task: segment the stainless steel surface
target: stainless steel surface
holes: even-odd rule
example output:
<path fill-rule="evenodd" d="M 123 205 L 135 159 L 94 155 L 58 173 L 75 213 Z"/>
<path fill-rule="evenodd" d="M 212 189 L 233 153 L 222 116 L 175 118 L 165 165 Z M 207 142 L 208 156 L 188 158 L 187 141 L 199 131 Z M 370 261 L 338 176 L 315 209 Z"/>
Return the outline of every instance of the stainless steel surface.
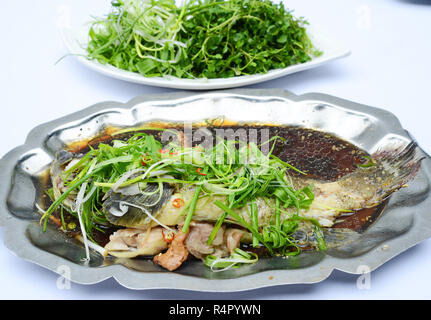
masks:
<path fill-rule="evenodd" d="M 81 261 L 85 254 L 82 244 L 49 227 L 46 233 L 42 232 L 38 222 L 40 217 L 34 204 L 39 201 L 42 191 L 38 182 L 40 177 L 52 160 L 54 153 L 67 143 L 92 137 L 108 126 L 129 127 L 156 120 L 183 122 L 192 122 L 222 117 L 229 120 L 244 122 L 274 123 L 307 127 L 333 133 L 371 153 L 387 143 L 408 144 L 412 139 L 396 118 L 389 112 L 322 94 L 313 93 L 297 96 L 286 91 L 269 89 L 242 89 L 204 93 L 179 93 L 139 97 L 127 103 L 104 102 L 54 121 L 39 126 L 32 130 L 24 144 L 5 155 L 0 162 L 0 225 L 4 227 L 4 241 L 6 246 L 19 256 L 54 271 L 60 266 L 69 267 L 71 280 L 83 284 L 95 283 L 113 276 L 123 286 L 135 289 L 158 288 L 170 288 L 209 291 L 239 291 L 275 285 L 298 283 L 313 283 L 325 279 L 335 269 L 350 273 L 360 273 L 366 270 L 372 271 L 393 257 L 431 236 L 430 193 L 431 158 L 426 154 L 420 171 L 414 181 L 391 197 L 382 216 L 363 233 L 354 235 L 354 243 L 333 251 L 303 254 L 297 257 L 262 259 L 257 264 L 221 273 L 212 273 L 199 262 L 189 263 L 179 271 L 173 273 L 165 271 L 146 260 L 134 260 L 104 259 L 94 252 L 90 265 L 86 266 Z"/>

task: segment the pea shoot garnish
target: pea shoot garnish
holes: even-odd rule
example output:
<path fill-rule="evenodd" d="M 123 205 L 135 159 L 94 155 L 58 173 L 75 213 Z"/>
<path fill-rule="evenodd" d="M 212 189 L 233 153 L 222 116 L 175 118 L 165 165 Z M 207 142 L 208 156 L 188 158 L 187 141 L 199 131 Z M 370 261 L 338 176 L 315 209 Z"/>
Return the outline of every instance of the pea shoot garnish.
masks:
<path fill-rule="evenodd" d="M 174 0 L 118 0 L 112 2 L 112 11 L 104 18 L 94 21 L 89 32 L 88 58 L 125 70 L 135 72 L 147 77 L 164 77 L 174 76 L 180 78 L 225 78 L 246 75 L 267 73 L 268 71 L 306 62 L 321 54 L 313 45 L 306 31 L 307 21 L 302 18 L 295 18 L 291 11 L 287 10 L 282 3 L 276 4 L 269 0 L 188 0 L 178 7 Z"/>

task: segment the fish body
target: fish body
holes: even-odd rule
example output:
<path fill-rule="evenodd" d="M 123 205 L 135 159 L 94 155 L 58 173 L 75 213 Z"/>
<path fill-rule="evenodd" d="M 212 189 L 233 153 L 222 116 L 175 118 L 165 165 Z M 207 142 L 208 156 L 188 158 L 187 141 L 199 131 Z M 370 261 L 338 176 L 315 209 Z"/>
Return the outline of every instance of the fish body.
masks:
<path fill-rule="evenodd" d="M 332 182 L 317 181 L 313 179 L 295 179 L 294 184 L 298 188 L 304 185 L 313 185 L 313 190 L 315 198 L 308 209 L 300 211 L 300 215 L 307 218 L 317 219 L 322 227 L 331 227 L 334 223 L 336 218 L 343 212 L 351 212 L 366 208 L 375 207 L 394 192 L 403 187 L 415 176 L 420 167 L 421 157 L 416 153 L 416 143 L 410 143 L 410 145 L 390 148 L 378 151 L 372 157 L 372 166 L 359 167 L 354 171 L 336 181 Z"/>
<path fill-rule="evenodd" d="M 306 207 L 286 206 L 276 209 L 276 199 L 270 196 L 257 196 L 253 201 L 257 209 L 257 216 L 252 216 L 251 203 L 247 202 L 243 207 L 232 207 L 236 217 L 222 209 L 219 204 L 229 204 L 229 196 L 217 189 L 209 190 L 204 187 L 200 190 L 195 204 L 194 199 L 199 183 L 189 184 L 171 182 L 147 183 L 136 182 L 125 187 L 114 186 L 101 196 L 102 206 L 101 210 L 110 224 L 121 228 L 111 238 L 105 249 L 120 257 L 134 257 L 140 255 L 156 254 L 168 249 L 166 256 L 156 256 L 155 261 L 162 265 L 167 265 L 169 269 L 181 264 L 187 257 L 184 250 L 201 259 L 210 254 L 222 256 L 229 254 L 242 241 L 253 241 L 250 232 L 244 232 L 244 223 L 262 229 L 272 225 L 276 222 L 276 213 L 280 212 L 281 222 L 296 215 L 316 222 L 322 227 L 332 228 L 339 214 L 376 206 L 393 193 L 407 184 L 416 174 L 420 167 L 421 159 L 417 152 L 417 145 L 413 142 L 407 145 L 388 145 L 372 155 L 368 166 L 359 166 L 355 169 L 333 181 L 323 181 L 304 174 L 286 174 L 281 178 L 289 182 L 294 191 L 307 187 L 312 190 L 313 196 Z M 70 170 L 84 155 L 63 152 L 58 154 L 51 168 L 51 177 L 55 200 L 67 191 L 66 182 L 75 178 L 75 174 Z M 210 231 L 221 217 L 225 218 L 220 229 L 221 236 L 214 235 L 213 244 L 207 243 L 203 239 L 209 237 Z M 75 191 L 69 193 L 62 204 L 74 211 L 79 193 Z M 168 230 L 176 235 L 176 241 L 167 241 L 162 230 Z M 187 222 L 187 217 L 191 218 L 190 233 L 182 232 L 179 228 Z M 142 173 L 146 169 L 134 169 L 137 173 L 131 179 Z M 176 262 L 171 266 L 169 257 L 175 257 Z M 69 176 L 63 175 L 69 169 Z M 206 175 L 196 170 L 200 176 Z M 268 170 L 264 165 L 261 169 Z"/>
<path fill-rule="evenodd" d="M 304 176 L 297 176 L 291 177 L 293 186 L 297 189 L 311 185 L 314 195 L 314 199 L 309 208 L 305 209 L 288 208 L 282 211 L 282 219 L 286 219 L 297 213 L 303 217 L 317 220 L 322 227 L 331 227 L 339 215 L 344 212 L 350 212 L 376 206 L 392 193 L 405 185 L 416 173 L 420 165 L 420 160 L 416 155 L 415 151 L 416 146 L 412 144 L 404 148 L 395 149 L 391 152 L 386 151 L 378 153 L 373 157 L 374 164 L 369 167 L 361 167 L 336 181 L 330 182 L 311 179 Z M 161 197 L 160 202 L 151 210 L 156 219 L 167 226 L 174 226 L 184 222 L 188 206 L 192 200 L 196 187 L 185 187 L 176 192 L 171 192 L 172 188 L 167 187 Z M 216 222 L 224 212 L 220 207 L 215 204 L 216 201 L 226 202 L 228 197 L 221 195 L 204 194 L 198 200 L 193 216 L 193 220 L 198 221 Z M 261 228 L 271 223 L 274 219 L 275 210 L 274 199 L 256 198 L 258 210 L 258 224 Z M 145 227 L 153 223 L 146 215 L 141 210 L 130 207 L 127 215 L 133 223 L 124 223 L 123 226 L 132 227 Z M 250 223 L 250 210 L 248 205 L 234 210 L 245 220 Z M 109 216 L 110 210 L 118 210 L 109 206 L 120 196 L 114 193 L 104 204 L 104 208 Z M 145 204 L 142 200 L 143 196 L 140 194 L 128 196 L 127 200 L 141 206 Z M 239 223 L 232 217 L 228 216 L 226 222 Z M 181 199 L 182 207 L 175 205 L 178 199 Z M 152 190 L 152 188 L 148 188 L 145 192 Z M 134 224 L 133 221 L 139 221 Z"/>
<path fill-rule="evenodd" d="M 184 223 L 187 213 L 188 206 L 192 200 L 196 189 L 195 187 L 186 187 L 170 195 L 163 204 L 159 206 L 159 210 L 152 211 L 155 218 L 162 224 L 169 226 L 175 226 Z M 218 201 L 226 202 L 226 197 L 219 195 L 203 195 L 197 201 L 196 207 L 193 213 L 193 221 L 204 221 L 213 222 L 217 221 L 224 212 L 224 211 L 214 203 Z M 123 217 L 131 220 L 128 222 L 124 222 L 121 226 L 146 228 L 154 223 L 143 211 L 130 206 Z M 263 198 L 258 198 L 256 201 L 258 208 L 258 217 L 259 225 L 264 225 L 269 223 L 273 214 L 273 210 Z M 104 205 L 104 209 L 109 217 L 112 211 L 117 211 L 117 207 L 113 208 L 110 206 L 114 203 L 121 203 L 121 200 L 118 200 L 118 195 L 113 195 L 116 200 L 108 199 Z M 241 207 L 237 211 L 246 221 L 250 222 L 250 215 L 248 207 Z M 144 205 L 143 204 L 141 195 L 127 197 L 128 203 L 134 203 L 140 206 Z M 227 221 L 233 223 L 237 223 L 234 218 L 228 217 Z M 177 205 L 179 198 L 183 204 L 181 207 Z"/>
<path fill-rule="evenodd" d="M 354 211 L 365 208 L 376 206 L 392 193 L 405 185 L 408 181 L 414 177 L 420 166 L 420 161 L 415 151 L 416 145 L 412 143 L 405 147 L 389 148 L 377 152 L 373 157 L 373 165 L 368 167 L 359 167 L 354 171 L 335 181 L 324 181 L 308 178 L 302 175 L 297 175 L 290 177 L 293 186 L 297 189 L 311 185 L 315 197 L 308 209 L 299 209 L 298 213 L 301 217 L 316 219 L 323 227 L 331 227 L 340 213 Z M 138 228 L 145 228 L 155 224 L 148 214 L 156 218 L 162 224 L 168 226 L 175 226 L 184 222 L 188 207 L 197 187 L 180 187 L 163 182 L 163 185 L 149 184 L 143 189 L 137 188 L 135 193 L 123 193 L 121 189 L 109 191 L 103 204 L 103 209 L 110 223 L 123 227 Z M 193 216 L 193 220 L 198 221 L 216 222 L 224 212 L 215 202 L 220 201 L 225 203 L 227 199 L 225 195 L 209 194 L 203 193 L 199 198 Z M 55 198 L 59 197 L 65 189 L 62 173 L 75 164 L 83 155 L 63 152 L 58 154 L 51 168 L 51 178 Z M 275 209 L 274 200 L 270 198 L 256 198 L 258 209 L 258 226 L 266 226 L 273 221 Z M 234 210 L 245 220 L 250 224 L 250 209 L 248 205 Z M 77 192 L 69 194 L 63 205 L 73 208 L 73 200 Z M 288 218 L 296 213 L 296 208 L 286 208 L 282 214 L 282 218 Z M 226 221 L 232 223 L 239 223 L 232 217 L 228 216 Z M 181 206 L 175 205 L 179 198 Z M 74 178 L 72 173 L 67 179 Z M 147 213 L 141 208 L 147 208 Z"/>

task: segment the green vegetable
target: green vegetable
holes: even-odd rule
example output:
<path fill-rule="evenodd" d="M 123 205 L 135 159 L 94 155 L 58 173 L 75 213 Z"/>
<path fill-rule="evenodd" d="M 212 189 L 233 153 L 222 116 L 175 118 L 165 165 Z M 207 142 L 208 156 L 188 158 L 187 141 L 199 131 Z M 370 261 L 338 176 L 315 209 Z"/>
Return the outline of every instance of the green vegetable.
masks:
<path fill-rule="evenodd" d="M 370 156 L 364 156 L 362 157 L 367 160 L 366 161 L 365 163 L 357 164 L 357 167 L 364 168 L 366 168 L 374 166 L 375 164 L 373 160 Z"/>
<path fill-rule="evenodd" d="M 257 205 L 255 201 L 252 201 L 251 204 L 251 220 L 254 228 L 257 230 L 259 229 L 258 220 L 258 210 Z M 258 247 L 259 245 L 259 241 L 257 237 L 255 236 L 253 236 L 253 247 Z"/>
<path fill-rule="evenodd" d="M 192 219 L 194 211 L 196 207 L 197 201 L 201 191 L 202 186 L 200 185 L 199 184 L 196 188 L 196 190 L 191 203 L 188 209 L 188 213 L 185 220 L 182 230 L 183 233 L 187 233 L 189 228 L 189 225 Z"/>
<path fill-rule="evenodd" d="M 79 219 L 81 228 L 91 241 L 93 229 L 101 230 L 100 226 L 107 224 L 106 215 L 101 211 L 103 195 L 112 188 L 124 187 L 133 184 L 145 185 L 149 183 L 158 183 L 158 188 L 153 192 L 161 195 L 163 191 L 163 183 L 173 183 L 195 187 L 195 193 L 190 203 L 183 209 L 186 216 L 182 231 L 187 232 L 193 217 L 197 202 L 200 197 L 209 197 L 215 195 L 224 196 L 225 202 L 217 200 L 213 203 L 224 211 L 217 221 L 207 242 L 210 245 L 227 217 L 248 230 L 252 235 L 254 248 L 263 245 L 273 254 L 290 255 L 299 253 L 300 249 L 292 236 L 299 226 L 299 221 L 309 221 L 315 225 L 316 238 L 320 249 L 325 250 L 324 238 L 317 221 L 300 217 L 299 209 L 308 209 L 314 198 L 311 186 L 296 190 L 288 177 L 288 170 L 300 171 L 272 155 L 273 147 L 268 154 L 263 154 L 256 144 L 240 142 L 232 140 L 221 140 L 214 146 L 207 149 L 185 147 L 171 143 L 164 147 L 150 134 L 140 132 L 125 141 L 113 140 L 110 144 L 100 143 L 96 149 L 91 148 L 88 153 L 61 175 L 67 188 L 44 213 L 41 219 L 45 228 L 49 217 L 60 206 L 62 222 L 65 214 L 71 214 Z M 275 204 L 273 222 L 265 226 L 259 225 L 257 199 L 272 199 Z M 62 202 L 73 192 L 78 194 L 74 209 L 65 207 Z M 246 220 L 234 210 L 244 207 L 249 208 L 250 219 Z M 286 208 L 295 208 L 294 214 L 287 212 Z M 281 221 L 281 213 L 286 214 L 287 218 Z"/>
<path fill-rule="evenodd" d="M 97 20 L 93 23 L 89 32 L 89 40 L 87 48 L 88 58 L 125 70 L 139 73 L 147 77 L 174 76 L 180 78 L 222 78 L 263 73 L 273 69 L 284 68 L 292 65 L 306 62 L 321 54 L 313 45 L 306 32 L 307 22 L 302 18 L 297 19 L 284 7 L 283 3 L 276 4 L 268 0 L 185 0 L 183 7 L 177 7 L 174 0 L 119 0 L 112 2 L 112 11 L 104 18 Z"/>

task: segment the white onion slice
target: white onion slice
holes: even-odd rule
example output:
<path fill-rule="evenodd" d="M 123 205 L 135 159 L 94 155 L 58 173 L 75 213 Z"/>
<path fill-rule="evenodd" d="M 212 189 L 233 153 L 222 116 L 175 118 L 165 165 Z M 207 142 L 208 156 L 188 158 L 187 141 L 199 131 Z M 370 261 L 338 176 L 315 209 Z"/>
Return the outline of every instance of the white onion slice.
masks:
<path fill-rule="evenodd" d="M 133 175 L 140 172 L 144 171 L 144 169 L 142 168 L 138 168 L 136 169 L 135 169 L 128 171 L 121 176 L 112 186 L 111 188 L 113 191 L 117 191 L 120 186 L 125 182 Z"/>
<path fill-rule="evenodd" d="M 85 248 L 86 256 L 85 261 L 88 263 L 90 260 L 89 248 L 89 244 L 85 228 L 82 219 L 82 206 L 86 189 L 89 181 L 85 181 L 81 186 L 81 187 L 78 193 L 75 204 L 75 210 L 77 213 L 84 244 Z M 93 162 L 89 169 L 87 174 L 91 173 L 93 171 L 96 162 Z"/>

